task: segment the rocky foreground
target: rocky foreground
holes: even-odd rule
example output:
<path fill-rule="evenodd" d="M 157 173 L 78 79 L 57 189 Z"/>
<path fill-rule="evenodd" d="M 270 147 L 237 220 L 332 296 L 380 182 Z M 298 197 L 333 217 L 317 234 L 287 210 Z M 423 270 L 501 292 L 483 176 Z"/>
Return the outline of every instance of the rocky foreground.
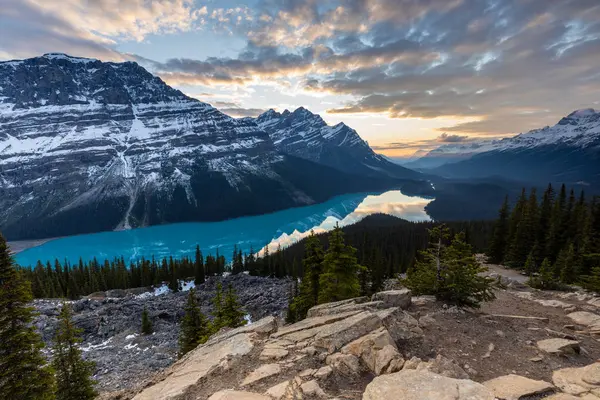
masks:
<path fill-rule="evenodd" d="M 581 293 L 550 293 L 535 291 L 509 280 L 507 289 L 498 291 L 498 299 L 473 312 L 446 306 L 429 297 L 413 297 L 407 288 L 376 293 L 371 299 L 365 297 L 320 305 L 311 309 L 306 320 L 284 326 L 278 317 L 268 316 L 250 325 L 226 332 L 214 337 L 163 371 L 143 381 L 133 390 L 116 390 L 102 395 L 102 399 L 199 399 L 222 400 L 319 399 L 488 400 L 549 399 L 554 400 L 597 399 L 600 395 L 600 344 L 596 338 L 600 333 L 600 312 L 596 297 Z"/>
<path fill-rule="evenodd" d="M 170 293 L 164 286 L 156 289 L 146 288 L 127 290 L 118 290 L 96 293 L 84 299 L 71 302 L 76 326 L 84 330 L 82 347 L 85 358 L 96 362 L 97 370 L 94 377 L 98 382 L 98 388 L 102 391 L 110 391 L 133 388 L 140 383 L 141 378 L 149 376 L 167 367 L 177 360 L 179 329 L 179 322 L 183 316 L 187 292 Z M 266 316 L 283 316 L 287 305 L 291 281 L 250 276 L 243 274 L 221 278 L 211 278 L 205 283 L 196 287 L 198 297 L 202 305 L 202 311 L 209 316 L 212 309 L 211 302 L 216 290 L 216 283 L 220 280 L 226 288 L 230 283 L 236 291 L 249 320 L 255 321 Z M 58 315 L 62 304 L 60 300 L 37 300 L 34 305 L 39 314 L 35 323 L 45 342 L 50 346 L 58 321 Z M 154 325 L 154 334 L 146 336 L 140 334 L 141 326 L 141 316 L 145 306 Z"/>

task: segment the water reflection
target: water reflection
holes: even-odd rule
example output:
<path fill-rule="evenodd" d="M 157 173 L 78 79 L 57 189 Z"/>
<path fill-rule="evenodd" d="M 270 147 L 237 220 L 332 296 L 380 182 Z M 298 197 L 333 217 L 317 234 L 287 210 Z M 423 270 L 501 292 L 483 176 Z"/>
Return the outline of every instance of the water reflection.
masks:
<path fill-rule="evenodd" d="M 38 259 L 44 261 L 65 260 L 75 264 L 80 258 L 86 262 L 95 258 L 100 261 L 122 256 L 126 260 L 133 261 L 142 258 L 173 256 L 174 257 L 193 256 L 198 244 L 205 255 L 219 253 L 230 259 L 235 244 L 245 252 L 261 249 L 268 243 L 273 251 L 279 244 L 286 246 L 304 237 L 313 229 L 317 232 L 324 232 L 331 229 L 338 223 L 343 226 L 354 223 L 372 213 L 384 213 L 397 216 L 411 221 L 430 220 L 423 208 L 432 200 L 418 197 L 405 196 L 400 191 L 390 191 L 380 194 L 351 194 L 336 197 L 324 203 L 284 210 L 275 213 L 216 222 L 171 224 L 118 232 L 107 232 L 69 237 L 50 241 L 17 254 L 15 259 L 20 265 L 28 266 L 35 265 Z"/>
<path fill-rule="evenodd" d="M 308 229 L 303 230 L 295 229 L 291 234 L 283 233 L 278 237 L 273 239 L 268 245 L 271 251 L 279 246 L 286 247 L 308 236 L 312 230 L 317 234 L 332 230 L 338 224 L 342 227 L 356 223 L 369 215 L 380 213 L 396 216 L 414 222 L 431 220 L 430 216 L 425 212 L 425 206 L 433 200 L 417 197 L 407 196 L 398 191 L 389 191 L 378 195 L 367 195 L 354 211 L 341 218 L 337 218 L 334 216 L 328 216 L 323 222 Z M 266 246 L 261 249 L 259 253 L 263 254 Z"/>

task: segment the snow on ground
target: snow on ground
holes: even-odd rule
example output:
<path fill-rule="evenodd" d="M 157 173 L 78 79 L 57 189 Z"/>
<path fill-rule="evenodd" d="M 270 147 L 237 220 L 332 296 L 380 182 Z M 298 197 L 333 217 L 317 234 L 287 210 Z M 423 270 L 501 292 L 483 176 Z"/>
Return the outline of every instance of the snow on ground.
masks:
<path fill-rule="evenodd" d="M 156 296 L 160 296 L 171 292 L 166 283 L 164 283 L 159 286 L 155 287 L 153 291 L 146 292 L 136 296 L 139 299 L 143 299 Z M 180 291 L 185 292 L 189 291 L 190 289 L 195 288 L 195 282 L 192 280 L 189 281 L 179 280 L 179 285 L 181 289 Z"/>
<path fill-rule="evenodd" d="M 82 346 L 81 349 L 84 353 L 85 352 L 92 350 L 97 350 L 104 349 L 112 347 L 113 346 L 109 346 L 109 344 L 112 340 L 112 337 L 101 343 L 95 345 L 93 344 L 89 344 L 86 346 Z"/>

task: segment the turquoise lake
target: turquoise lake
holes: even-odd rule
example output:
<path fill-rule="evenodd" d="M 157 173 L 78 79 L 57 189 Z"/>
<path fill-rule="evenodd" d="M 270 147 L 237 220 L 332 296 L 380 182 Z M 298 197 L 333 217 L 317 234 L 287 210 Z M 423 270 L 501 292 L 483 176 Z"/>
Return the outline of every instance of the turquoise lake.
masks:
<path fill-rule="evenodd" d="M 95 258 L 99 261 L 123 256 L 127 260 L 137 260 L 143 257 L 149 258 L 153 256 L 160 258 L 171 255 L 175 258 L 194 255 L 196 245 L 199 245 L 204 254 L 215 254 L 217 250 L 229 260 L 235 244 L 247 253 L 251 247 L 257 252 L 268 244 L 271 251 L 275 250 L 279 244 L 284 247 L 307 236 L 311 229 L 318 233 L 331 230 L 338 222 L 342 226 L 349 225 L 359 221 L 369 214 L 382 213 L 393 215 L 411 221 L 421 221 L 430 220 L 424 208 L 432 199 L 404 195 L 399 191 L 388 191 L 380 194 L 368 193 L 342 195 L 323 203 L 302 207 L 288 209 L 269 214 L 239 218 L 218 222 L 187 223 L 169 224 L 123 231 L 116 231 L 74 236 L 52 240 L 41 245 L 23 251 L 15 255 L 17 263 L 23 266 L 33 266 L 39 259 L 44 262 L 56 259 L 76 263 L 81 258 L 85 261 Z"/>

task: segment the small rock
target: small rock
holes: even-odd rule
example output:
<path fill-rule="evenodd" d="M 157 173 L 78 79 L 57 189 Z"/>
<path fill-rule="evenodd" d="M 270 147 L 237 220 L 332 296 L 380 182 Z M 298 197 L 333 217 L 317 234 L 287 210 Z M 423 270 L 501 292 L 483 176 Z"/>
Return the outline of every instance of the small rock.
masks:
<path fill-rule="evenodd" d="M 426 315 L 419 318 L 419 326 L 426 329 L 434 326 L 438 323 L 437 322 L 434 318 L 429 315 Z"/>
<path fill-rule="evenodd" d="M 306 369 L 302 371 L 297 375 L 303 378 L 308 377 L 313 375 L 316 371 L 315 369 Z"/>
<path fill-rule="evenodd" d="M 319 398 L 327 398 L 326 394 L 321 388 L 315 380 L 314 380 L 303 383 L 301 386 L 301 389 L 303 393 L 309 396 L 315 396 Z"/>
<path fill-rule="evenodd" d="M 279 400 L 283 398 L 286 392 L 286 390 L 290 384 L 290 380 L 283 382 L 268 389 L 265 393 L 266 395 L 270 396 L 276 400 Z"/>
<path fill-rule="evenodd" d="M 537 356 L 539 357 L 535 357 L 528 359 L 532 362 L 539 362 L 543 361 L 543 357 Z"/>
<path fill-rule="evenodd" d="M 406 361 L 404 364 L 403 370 L 404 369 L 413 370 L 416 370 L 421 363 L 423 362 L 420 358 L 416 357 L 412 357 L 411 359 Z"/>
<path fill-rule="evenodd" d="M 360 366 L 359 359 L 355 356 L 348 354 L 335 353 L 327 357 L 326 364 L 346 375 L 352 375 L 359 374 L 361 370 Z"/>
<path fill-rule="evenodd" d="M 496 335 L 502 338 L 505 338 L 506 335 L 505 334 L 502 330 L 497 330 L 496 333 Z"/>
<path fill-rule="evenodd" d="M 268 347 L 263 350 L 260 355 L 259 359 L 262 361 L 267 361 L 273 359 L 278 360 L 284 358 L 289 354 L 288 350 L 282 348 L 272 347 Z"/>
<path fill-rule="evenodd" d="M 398 290 L 394 290 L 375 293 L 372 297 L 371 301 L 382 301 L 384 309 L 385 308 L 400 307 L 401 309 L 405 309 L 409 307 L 411 303 L 412 293 L 409 289 L 402 289 Z"/>
<path fill-rule="evenodd" d="M 313 376 L 318 379 L 320 380 L 324 380 L 328 378 L 331 374 L 333 370 L 331 366 L 324 366 L 315 372 Z"/>
<path fill-rule="evenodd" d="M 375 362 L 375 367 L 374 371 L 376 375 L 380 375 L 386 371 L 393 359 L 402 358 L 394 346 L 390 345 L 385 345 L 381 350 L 377 351 Z"/>
<path fill-rule="evenodd" d="M 537 347 L 544 351 L 548 353 L 557 354 L 572 354 L 580 352 L 580 346 L 578 341 L 571 340 L 558 338 L 549 339 L 541 340 L 537 342 Z"/>

